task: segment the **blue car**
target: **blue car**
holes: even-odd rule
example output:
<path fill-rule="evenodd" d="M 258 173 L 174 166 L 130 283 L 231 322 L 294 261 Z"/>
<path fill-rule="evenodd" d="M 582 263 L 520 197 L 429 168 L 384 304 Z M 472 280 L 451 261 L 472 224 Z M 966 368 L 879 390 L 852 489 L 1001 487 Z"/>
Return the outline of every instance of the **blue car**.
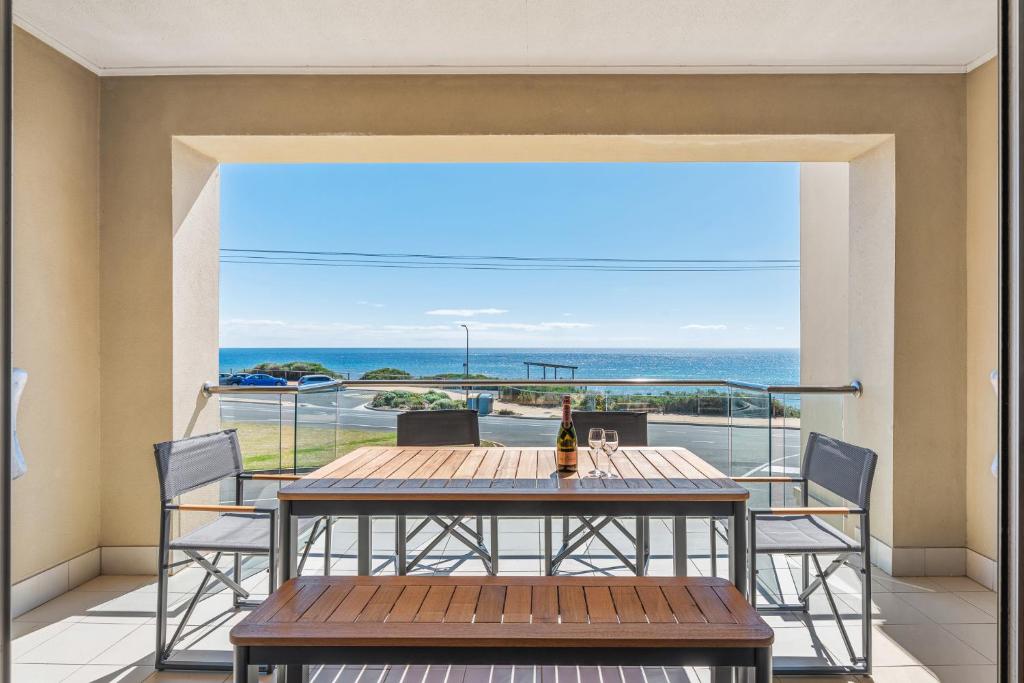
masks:
<path fill-rule="evenodd" d="M 267 374 L 251 374 L 241 379 L 240 386 L 287 386 L 286 380 L 282 378 L 278 378 Z"/>
<path fill-rule="evenodd" d="M 236 373 L 221 378 L 221 384 L 230 386 L 233 385 L 240 385 L 245 378 L 250 375 L 247 373 Z"/>

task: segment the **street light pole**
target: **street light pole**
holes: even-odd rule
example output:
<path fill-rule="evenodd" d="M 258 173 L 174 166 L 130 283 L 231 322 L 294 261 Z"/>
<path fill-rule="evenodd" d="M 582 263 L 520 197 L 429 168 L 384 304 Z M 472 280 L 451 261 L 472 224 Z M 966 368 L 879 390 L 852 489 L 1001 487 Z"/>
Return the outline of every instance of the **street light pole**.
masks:
<path fill-rule="evenodd" d="M 467 381 L 469 378 L 469 327 L 465 324 L 459 325 L 466 330 L 466 352 L 464 366 L 464 377 Z M 468 384 L 465 388 L 467 404 L 468 404 L 470 390 Z"/>

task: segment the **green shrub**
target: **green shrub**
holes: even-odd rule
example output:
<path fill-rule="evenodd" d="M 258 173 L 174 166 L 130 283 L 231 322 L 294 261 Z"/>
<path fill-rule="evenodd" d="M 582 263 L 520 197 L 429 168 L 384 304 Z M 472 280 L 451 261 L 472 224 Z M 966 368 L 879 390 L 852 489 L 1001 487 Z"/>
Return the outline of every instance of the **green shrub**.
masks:
<path fill-rule="evenodd" d="M 427 404 L 420 395 L 410 394 L 407 396 L 396 398 L 392 407 L 408 410 L 422 410 L 427 408 Z"/>
<path fill-rule="evenodd" d="M 383 392 L 378 392 L 373 399 L 371 405 L 378 408 L 392 406 L 396 396 L 395 392 L 387 391 Z"/>
<path fill-rule="evenodd" d="M 448 398 L 444 398 L 431 403 L 430 408 L 432 410 L 453 410 L 459 408 L 459 402 Z"/>
<path fill-rule="evenodd" d="M 431 390 L 421 395 L 422 397 L 427 403 L 432 404 L 437 401 L 449 399 L 449 396 L 445 393 L 434 390 Z"/>
<path fill-rule="evenodd" d="M 372 370 L 363 374 L 360 379 L 367 380 L 409 379 L 413 377 L 411 374 L 403 370 L 387 367 Z"/>

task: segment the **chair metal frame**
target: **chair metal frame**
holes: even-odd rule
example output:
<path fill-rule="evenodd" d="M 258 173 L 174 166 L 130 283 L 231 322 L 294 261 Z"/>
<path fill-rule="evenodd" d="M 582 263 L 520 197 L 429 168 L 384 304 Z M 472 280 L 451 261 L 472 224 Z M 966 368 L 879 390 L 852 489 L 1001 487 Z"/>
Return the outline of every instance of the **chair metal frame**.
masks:
<path fill-rule="evenodd" d="M 489 574 L 498 575 L 498 519 L 492 515 L 490 519 L 491 547 L 487 548 L 484 537 L 483 516 L 475 517 L 475 528 L 468 525 L 463 516 L 428 515 L 409 532 L 406 515 L 398 515 L 396 519 L 395 541 L 397 574 L 404 575 L 423 562 L 437 545 L 449 536 L 458 540 L 472 553 L 480 558 Z M 465 445 L 480 446 L 478 412 L 474 410 L 441 410 L 437 411 L 411 411 L 398 414 L 396 442 L 397 446 L 448 446 Z M 442 421 L 446 419 L 456 421 L 454 426 L 469 427 L 464 434 L 425 434 L 417 429 L 416 422 Z M 407 549 L 408 543 L 431 523 L 439 525 L 441 529 L 433 539 L 410 560 Z M 466 418 L 464 425 L 458 425 L 458 420 Z"/>
<path fill-rule="evenodd" d="M 254 480 L 292 481 L 300 477 L 288 474 L 244 472 L 236 430 L 230 429 L 215 433 L 155 444 L 154 449 L 161 492 L 159 560 L 156 623 L 155 669 L 160 670 L 212 671 L 230 671 L 232 667 L 230 656 L 223 661 L 202 661 L 176 657 L 174 648 L 182 638 L 189 619 L 197 606 L 206 595 L 212 579 L 232 592 L 232 603 L 235 609 L 253 609 L 263 602 L 250 599 L 250 592 L 242 587 L 242 556 L 268 556 L 268 594 L 276 589 L 277 543 L 277 508 L 244 504 L 244 482 Z M 269 526 L 269 542 L 266 550 L 249 549 L 232 552 L 222 549 L 204 548 L 201 543 L 189 548 L 172 548 L 171 519 L 174 512 L 215 512 L 222 516 L 228 514 L 253 514 L 266 515 Z M 223 456 L 232 462 L 219 463 L 219 469 L 191 485 L 182 487 L 168 481 L 161 459 L 163 453 L 168 460 L 173 457 L 173 447 L 187 441 L 220 440 L 215 446 L 225 448 Z M 181 620 L 168 642 L 168 582 L 171 571 L 189 566 L 194 563 L 206 571 L 197 589 L 186 604 Z M 236 480 L 234 505 L 172 503 L 181 495 L 232 477 Z M 317 517 L 306 542 L 299 567 L 303 568 L 313 544 L 323 534 L 331 535 L 329 519 Z M 217 566 L 225 553 L 234 555 L 233 572 L 229 575 Z M 325 540 L 325 574 L 330 564 L 330 541 Z M 181 552 L 186 559 L 172 560 L 172 552 Z M 213 552 L 212 560 L 205 557 L 203 552 Z"/>
<path fill-rule="evenodd" d="M 870 535 L 870 492 L 878 455 L 871 451 L 813 432 L 809 436 L 799 477 L 777 476 L 733 478 L 740 483 L 767 483 L 770 489 L 773 484 L 800 484 L 802 507 L 751 508 L 748 512 L 749 584 L 751 605 L 762 612 L 777 612 L 808 611 L 810 596 L 820 588 L 823 592 L 853 665 L 777 668 L 775 673 L 789 675 L 870 674 L 872 667 L 871 629 L 872 623 Z M 774 516 L 804 517 L 853 515 L 860 518 L 859 540 L 842 534 L 854 543 L 848 550 L 838 552 L 828 567 L 823 569 L 817 553 L 810 549 L 776 551 L 759 549 L 757 543 L 757 519 Z M 801 555 L 801 589 L 797 603 L 780 603 L 757 607 L 757 554 Z M 819 443 L 859 451 L 864 460 L 861 476 L 859 501 L 848 497 L 812 476 L 811 471 Z M 862 582 L 861 629 L 861 656 L 857 655 L 827 579 L 844 566 L 848 566 L 858 574 Z M 819 486 L 833 494 L 855 503 L 856 507 L 810 506 L 810 484 Z M 810 580 L 809 559 L 814 564 L 815 578 Z M 820 551 L 831 555 L 834 550 Z"/>
<path fill-rule="evenodd" d="M 650 518 L 646 516 L 636 517 L 635 531 L 630 531 L 620 519 L 612 516 L 569 517 L 562 517 L 562 545 L 545 558 L 545 574 L 554 576 L 561 564 L 576 550 L 592 539 L 598 540 L 631 572 L 638 576 L 645 576 L 650 560 Z M 577 432 L 577 437 L 585 439 L 581 434 L 598 425 L 601 420 L 635 420 L 642 423 L 642 429 L 637 429 L 636 438 L 622 439 L 623 433 L 634 426 L 606 426 L 619 431 L 621 447 L 647 446 L 647 414 L 643 412 L 625 411 L 572 411 L 573 425 L 583 425 Z M 608 526 L 615 526 L 636 550 L 636 561 L 632 560 L 601 532 Z M 551 522 L 549 517 L 544 524 L 545 547 L 553 549 Z M 574 528 L 573 519 L 577 522 Z"/>

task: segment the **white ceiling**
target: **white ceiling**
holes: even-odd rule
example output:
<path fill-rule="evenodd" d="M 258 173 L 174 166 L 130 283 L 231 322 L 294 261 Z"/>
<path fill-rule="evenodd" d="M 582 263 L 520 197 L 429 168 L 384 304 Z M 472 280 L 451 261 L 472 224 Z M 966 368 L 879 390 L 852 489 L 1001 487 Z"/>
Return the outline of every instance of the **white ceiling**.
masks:
<path fill-rule="evenodd" d="M 996 45 L 996 0 L 14 0 L 15 23 L 102 75 L 206 73 L 629 72 L 729 73 L 746 72 L 962 72 L 993 56 Z"/>

